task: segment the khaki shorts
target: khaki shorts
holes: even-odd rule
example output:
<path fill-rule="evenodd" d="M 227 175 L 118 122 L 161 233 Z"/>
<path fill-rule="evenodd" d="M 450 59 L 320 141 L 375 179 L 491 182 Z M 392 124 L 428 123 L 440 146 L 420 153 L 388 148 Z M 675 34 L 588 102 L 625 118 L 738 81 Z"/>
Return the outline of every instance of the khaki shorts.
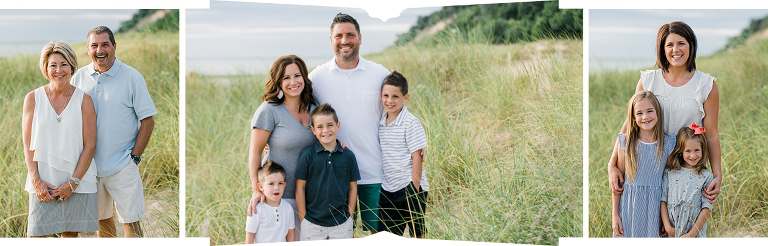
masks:
<path fill-rule="evenodd" d="M 97 178 L 97 195 L 98 199 L 99 221 L 113 217 L 113 210 L 116 208 L 118 215 L 118 221 L 122 223 L 131 223 L 139 221 L 145 218 L 145 210 L 143 190 L 143 186 L 138 167 L 135 163 L 128 163 L 122 170 L 115 174 L 110 176 Z"/>
<path fill-rule="evenodd" d="M 335 226 L 331 227 L 325 227 L 314 224 L 306 219 L 302 220 L 300 224 L 301 232 L 301 241 L 327 240 L 328 239 L 341 239 L 352 238 L 353 234 L 352 229 L 353 221 L 350 216 L 345 222 L 340 225 Z"/>

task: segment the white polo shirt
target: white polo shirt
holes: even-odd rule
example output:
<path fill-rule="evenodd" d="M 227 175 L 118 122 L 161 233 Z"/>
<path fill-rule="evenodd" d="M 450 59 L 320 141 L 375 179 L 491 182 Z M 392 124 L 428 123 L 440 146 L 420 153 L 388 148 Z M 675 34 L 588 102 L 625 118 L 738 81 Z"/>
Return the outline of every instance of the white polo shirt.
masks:
<path fill-rule="evenodd" d="M 92 98 L 97 116 L 97 139 L 94 160 L 97 165 L 97 177 L 104 177 L 112 175 L 123 169 L 127 164 L 131 163 L 130 154 L 134 146 L 140 125 L 139 120 L 157 114 L 143 77 L 136 69 L 124 64 L 116 58 L 108 72 L 100 73 L 95 70 L 92 63 L 78 70 L 70 81 L 72 85 L 85 91 Z"/>
<path fill-rule="evenodd" d="M 427 138 L 423 127 L 420 122 L 420 120 L 410 113 L 405 105 L 404 105 L 401 111 L 393 122 L 386 126 L 386 121 L 388 113 L 384 112 L 380 119 L 379 128 L 379 133 L 383 158 L 384 179 L 382 185 L 382 189 L 391 192 L 395 192 L 408 186 L 412 180 L 412 170 L 413 164 L 412 153 L 424 148 L 427 146 Z M 429 187 L 423 166 L 422 167 L 420 185 L 424 191 L 428 191 Z"/>
<path fill-rule="evenodd" d="M 358 65 L 354 69 L 346 70 L 339 68 L 334 59 L 315 68 L 308 77 L 312 82 L 315 97 L 319 104 L 329 103 L 335 110 L 340 122 L 340 129 L 336 137 L 355 153 L 361 177 L 357 184 L 376 184 L 381 183 L 383 178 L 382 159 L 378 136 L 378 121 L 383 108 L 380 98 L 380 91 L 383 80 L 390 72 L 383 66 L 367 60 L 360 57 Z"/>

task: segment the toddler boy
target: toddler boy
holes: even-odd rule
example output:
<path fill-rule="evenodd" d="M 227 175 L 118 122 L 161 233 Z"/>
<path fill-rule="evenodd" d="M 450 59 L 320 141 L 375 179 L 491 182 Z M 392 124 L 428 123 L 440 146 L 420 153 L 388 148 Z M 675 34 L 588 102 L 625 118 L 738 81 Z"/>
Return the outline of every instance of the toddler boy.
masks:
<path fill-rule="evenodd" d="M 328 103 L 319 106 L 310 113 L 311 129 L 318 140 L 314 145 L 303 150 L 300 157 L 296 173 L 297 184 L 296 193 L 296 200 L 300 221 L 301 241 L 331 239 L 352 238 L 352 228 L 353 222 L 350 216 L 355 210 L 357 191 L 357 181 L 361 179 L 354 154 L 348 149 L 341 148 L 336 138 L 340 125 L 334 109 Z"/>
<path fill-rule="evenodd" d="M 265 202 L 259 203 L 253 216 L 248 216 L 246 222 L 246 244 L 258 243 L 291 242 L 295 240 L 294 231 L 295 227 L 294 222 L 294 211 L 289 203 L 281 199 L 286 186 L 285 177 L 285 169 L 279 164 L 269 161 L 263 166 L 259 168 L 258 173 L 259 179 L 258 188 L 265 196 Z"/>
<path fill-rule="evenodd" d="M 385 111 L 380 119 L 379 128 L 379 137 L 382 150 L 384 175 L 380 199 L 380 220 L 379 229 L 402 236 L 407 225 L 410 227 L 410 235 L 422 238 L 426 232 L 424 217 L 428 185 L 425 173 L 422 167 L 422 158 L 419 150 L 427 146 L 426 134 L 419 120 L 409 112 L 404 104 L 409 97 L 407 81 L 405 77 L 397 71 L 394 71 L 384 79 L 381 90 L 381 98 Z"/>

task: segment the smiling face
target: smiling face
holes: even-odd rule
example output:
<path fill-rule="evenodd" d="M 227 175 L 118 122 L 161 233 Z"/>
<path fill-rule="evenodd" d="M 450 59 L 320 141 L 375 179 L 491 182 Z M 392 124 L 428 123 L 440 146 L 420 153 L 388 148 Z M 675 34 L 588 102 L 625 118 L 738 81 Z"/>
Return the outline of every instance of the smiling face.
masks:
<path fill-rule="evenodd" d="M 399 114 L 402 109 L 404 104 L 408 100 L 409 94 L 403 95 L 401 91 L 398 87 L 391 85 L 383 85 L 381 92 L 381 97 L 382 103 L 384 107 L 388 114 L 394 116 Z"/>
<path fill-rule="evenodd" d="M 335 121 L 332 115 L 326 115 L 320 114 L 312 117 L 312 129 L 313 133 L 324 147 L 335 144 L 336 142 L 336 136 L 340 126 L 339 122 Z"/>
<path fill-rule="evenodd" d="M 643 99 L 635 103 L 633 113 L 635 123 L 639 127 L 640 131 L 648 131 L 652 132 L 657 123 L 657 116 L 655 107 L 651 103 L 648 99 Z"/>
<path fill-rule="evenodd" d="M 353 61 L 358 58 L 360 43 L 361 45 L 361 35 L 352 23 L 337 23 L 333 28 L 330 38 L 332 46 L 334 50 L 337 59 L 341 59 L 343 61 Z"/>
<path fill-rule="evenodd" d="M 685 162 L 682 167 L 693 169 L 699 162 L 702 158 L 703 154 L 703 149 L 701 144 L 698 140 L 694 139 L 689 139 L 686 143 L 683 152 L 683 158 Z"/>
<path fill-rule="evenodd" d="M 671 67 L 686 67 L 687 63 L 690 53 L 690 46 L 687 40 L 683 37 L 679 35 L 674 33 L 670 33 L 667 37 L 664 46 L 667 61 L 668 61 Z"/>
<path fill-rule="evenodd" d="M 53 83 L 69 83 L 73 71 L 71 66 L 64 56 L 58 53 L 54 53 L 49 56 L 48 61 L 47 67 L 46 67 L 49 79 Z"/>
<path fill-rule="evenodd" d="M 259 190 L 265 195 L 268 204 L 272 206 L 279 205 L 283 193 L 286 186 L 285 177 L 282 173 L 276 172 L 265 176 L 265 178 L 258 183 Z"/>
<path fill-rule="evenodd" d="M 111 42 L 109 38 L 109 34 L 107 33 L 95 34 L 95 33 L 88 36 L 88 54 L 92 61 L 94 65 L 95 70 L 101 73 L 106 72 L 113 65 L 115 58 L 116 45 Z"/>
<path fill-rule="evenodd" d="M 286 98 L 299 98 L 304 87 L 304 80 L 300 70 L 298 66 L 294 63 L 286 66 L 284 75 L 283 75 L 281 84 L 281 88 Z"/>

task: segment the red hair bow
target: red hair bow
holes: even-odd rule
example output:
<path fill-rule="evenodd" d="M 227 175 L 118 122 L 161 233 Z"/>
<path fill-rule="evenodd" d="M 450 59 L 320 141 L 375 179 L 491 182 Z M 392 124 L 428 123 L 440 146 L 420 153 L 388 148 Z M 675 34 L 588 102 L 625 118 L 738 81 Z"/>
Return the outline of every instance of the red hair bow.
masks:
<path fill-rule="evenodd" d="M 706 132 L 705 128 L 701 127 L 695 122 L 694 122 L 689 126 L 688 127 L 689 129 L 694 130 L 694 134 L 696 135 L 705 133 Z"/>

